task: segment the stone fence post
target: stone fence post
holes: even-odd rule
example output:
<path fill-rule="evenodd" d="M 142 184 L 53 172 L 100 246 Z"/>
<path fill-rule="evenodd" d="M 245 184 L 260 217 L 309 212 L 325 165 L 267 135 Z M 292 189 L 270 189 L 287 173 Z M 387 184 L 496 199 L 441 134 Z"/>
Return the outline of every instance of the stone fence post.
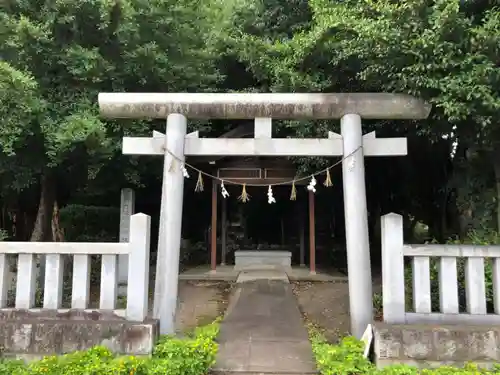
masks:
<path fill-rule="evenodd" d="M 129 321 L 144 321 L 148 314 L 149 298 L 149 275 L 150 237 L 151 221 L 150 216 L 140 213 L 132 216 L 130 222 L 130 234 L 129 249 L 130 265 L 128 271 L 127 303 L 126 312 L 126 316 Z"/>
<path fill-rule="evenodd" d="M 384 322 L 394 324 L 400 324 L 405 322 L 405 291 L 404 268 L 403 229 L 403 220 L 402 216 L 394 213 L 390 213 L 383 216 L 381 222 L 382 254 L 383 311 Z"/>

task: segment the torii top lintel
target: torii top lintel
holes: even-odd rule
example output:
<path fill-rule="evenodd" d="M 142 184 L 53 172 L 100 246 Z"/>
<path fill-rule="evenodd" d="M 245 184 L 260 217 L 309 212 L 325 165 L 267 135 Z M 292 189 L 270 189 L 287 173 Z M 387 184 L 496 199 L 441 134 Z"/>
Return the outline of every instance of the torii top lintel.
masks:
<path fill-rule="evenodd" d="M 405 94 L 375 93 L 100 93 L 98 99 L 101 115 L 108 118 L 165 118 L 172 113 L 178 113 L 192 119 L 252 119 L 260 117 L 279 119 L 338 119 L 347 114 L 357 114 L 366 119 L 423 119 L 427 118 L 432 107 L 420 99 Z"/>

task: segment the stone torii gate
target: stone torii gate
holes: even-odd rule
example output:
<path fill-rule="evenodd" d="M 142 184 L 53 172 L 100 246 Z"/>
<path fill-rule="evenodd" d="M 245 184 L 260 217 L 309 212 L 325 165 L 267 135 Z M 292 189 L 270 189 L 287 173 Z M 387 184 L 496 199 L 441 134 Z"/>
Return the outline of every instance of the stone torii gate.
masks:
<path fill-rule="evenodd" d="M 151 138 L 123 137 L 123 153 L 138 155 L 163 155 L 164 163 L 159 235 L 153 315 L 160 320 L 160 330 L 162 334 L 173 334 L 177 298 L 184 178 L 180 168 L 170 168 L 173 158 L 171 153 L 182 162 L 188 156 L 350 156 L 342 161 L 346 240 L 348 265 L 351 331 L 355 337 L 360 338 L 368 324 L 372 322 L 372 287 L 365 180 L 364 156 L 395 156 L 408 154 L 406 138 L 376 138 L 374 132 L 362 136 L 362 119 L 426 119 L 431 107 L 417 98 L 405 95 L 381 93 L 331 94 L 229 93 L 99 93 L 100 114 L 108 118 L 167 118 L 166 135 L 155 131 Z M 272 137 L 272 119 L 341 119 L 341 135 L 332 132 L 325 139 L 280 139 Z M 255 119 L 255 138 L 200 138 L 197 132 L 186 134 L 187 118 L 198 119 Z"/>

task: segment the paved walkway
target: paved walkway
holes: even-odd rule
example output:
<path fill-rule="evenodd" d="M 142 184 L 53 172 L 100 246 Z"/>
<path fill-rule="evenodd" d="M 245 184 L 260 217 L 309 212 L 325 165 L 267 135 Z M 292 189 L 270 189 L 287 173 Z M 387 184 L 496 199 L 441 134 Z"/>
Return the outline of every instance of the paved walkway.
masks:
<path fill-rule="evenodd" d="M 256 280 L 238 284 L 237 288 L 229 303 L 228 310 L 224 319 L 221 324 L 218 341 L 220 346 L 215 371 L 223 372 L 227 374 L 249 373 L 266 374 L 317 374 L 316 368 L 308 335 L 301 316 L 296 299 L 292 292 L 291 286 L 288 282 L 273 280 Z"/>

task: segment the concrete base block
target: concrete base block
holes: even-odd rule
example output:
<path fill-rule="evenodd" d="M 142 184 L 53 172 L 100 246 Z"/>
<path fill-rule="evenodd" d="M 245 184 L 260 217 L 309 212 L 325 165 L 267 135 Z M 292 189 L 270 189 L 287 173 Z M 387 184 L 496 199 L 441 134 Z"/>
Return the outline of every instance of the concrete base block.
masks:
<path fill-rule="evenodd" d="M 97 345 L 107 346 L 115 354 L 137 355 L 151 355 L 158 335 L 158 323 L 155 319 L 143 322 L 131 322 L 110 312 L 71 310 L 64 312 L 42 310 L 38 311 L 16 310 L 0 310 L 0 344 L 3 356 L 19 358 L 29 360 L 37 359 L 43 356 L 66 353 L 88 349 Z"/>
<path fill-rule="evenodd" d="M 433 325 L 392 325 L 381 323 L 374 323 L 374 350 L 376 364 L 379 369 L 394 364 L 406 364 L 421 368 L 432 368 L 446 365 L 462 367 L 466 362 L 473 362 L 484 368 L 489 368 L 500 361 L 500 327 L 496 326 Z"/>

